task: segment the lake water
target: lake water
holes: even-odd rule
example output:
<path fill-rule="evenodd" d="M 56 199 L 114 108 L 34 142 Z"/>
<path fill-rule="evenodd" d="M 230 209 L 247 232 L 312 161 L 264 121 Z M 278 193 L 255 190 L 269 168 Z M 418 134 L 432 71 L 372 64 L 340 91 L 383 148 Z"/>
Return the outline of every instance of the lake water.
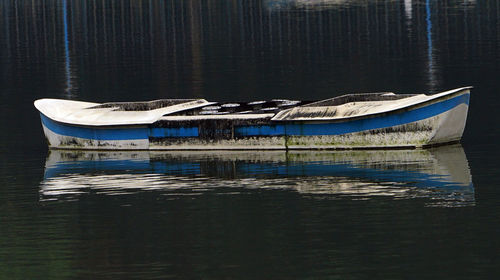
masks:
<path fill-rule="evenodd" d="M 500 274 L 500 166 L 498 111 L 500 104 L 497 88 L 500 72 L 500 0 L 429 1 L 323 0 L 176 0 L 154 1 L 128 0 L 0 0 L 0 279 L 150 279 L 154 278 L 223 279 L 493 279 Z M 273 98 L 320 99 L 355 92 L 391 91 L 405 93 L 434 92 L 469 85 L 473 86 L 466 130 L 461 144 L 424 150 L 371 151 L 251 152 L 112 152 L 48 151 L 33 100 L 40 98 L 62 98 L 99 102 L 201 97 L 213 101 L 244 101 Z"/>

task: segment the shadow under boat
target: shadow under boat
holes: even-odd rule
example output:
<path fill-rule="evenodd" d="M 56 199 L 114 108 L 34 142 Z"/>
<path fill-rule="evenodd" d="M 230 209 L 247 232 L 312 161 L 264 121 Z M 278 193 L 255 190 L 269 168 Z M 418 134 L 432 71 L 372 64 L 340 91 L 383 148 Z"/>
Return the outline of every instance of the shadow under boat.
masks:
<path fill-rule="evenodd" d="M 295 191 L 302 194 L 343 198 L 365 199 L 376 196 L 386 196 L 403 199 L 420 198 L 429 198 L 431 202 L 426 204 L 432 206 L 465 206 L 474 205 L 474 190 L 469 167 L 463 148 L 459 144 L 428 149 L 404 150 L 307 151 L 267 151 L 263 152 L 247 151 L 174 151 L 168 152 L 138 151 L 116 152 L 51 150 L 46 161 L 44 180 L 40 183 L 41 200 L 76 198 L 81 195 L 94 191 L 100 194 L 116 195 L 155 190 L 163 191 L 171 195 L 199 194 L 230 189 L 235 191 L 257 189 L 282 189 Z"/>

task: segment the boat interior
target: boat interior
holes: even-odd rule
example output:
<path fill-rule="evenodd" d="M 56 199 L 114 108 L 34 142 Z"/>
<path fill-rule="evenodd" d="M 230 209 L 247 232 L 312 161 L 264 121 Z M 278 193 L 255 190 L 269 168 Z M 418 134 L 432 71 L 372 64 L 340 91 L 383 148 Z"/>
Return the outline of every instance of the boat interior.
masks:
<path fill-rule="evenodd" d="M 311 103 L 313 101 L 300 101 L 284 99 L 275 99 L 267 101 L 262 100 L 249 102 L 226 102 L 216 103 L 193 110 L 183 112 L 179 112 L 173 115 L 214 115 L 237 114 L 273 114 L 286 109 Z"/>
<path fill-rule="evenodd" d="M 217 115 L 236 114 L 275 114 L 284 110 L 297 107 L 325 107 L 338 106 L 350 103 L 361 102 L 375 102 L 379 104 L 384 101 L 392 101 L 402 99 L 418 95 L 416 94 L 396 94 L 389 92 L 383 92 L 379 93 L 371 93 L 349 94 L 318 101 L 302 101 L 283 99 L 262 100 L 247 102 L 209 102 L 204 106 L 192 108 L 187 106 L 184 110 L 178 110 L 167 115 L 172 116 Z M 116 108 L 115 111 L 148 111 L 194 101 L 199 99 L 162 99 L 158 100 L 141 102 L 113 102 L 100 104 L 87 109 Z"/>

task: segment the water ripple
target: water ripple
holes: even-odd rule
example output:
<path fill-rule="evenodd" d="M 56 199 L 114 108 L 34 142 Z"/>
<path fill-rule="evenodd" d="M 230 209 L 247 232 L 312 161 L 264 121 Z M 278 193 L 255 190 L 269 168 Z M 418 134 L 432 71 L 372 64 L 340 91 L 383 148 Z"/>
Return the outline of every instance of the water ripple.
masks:
<path fill-rule="evenodd" d="M 47 159 L 44 179 L 40 185 L 41 200 L 56 200 L 74 199 L 83 194 L 110 195 L 128 195 L 140 192 L 160 192 L 171 197 L 197 196 L 205 193 L 239 195 L 243 192 L 275 190 L 296 192 L 306 197 L 341 199 L 369 199 L 373 197 L 391 197 L 395 199 L 406 199 L 425 198 L 429 200 L 427 206 L 450 207 L 474 205 L 474 190 L 466 156 L 460 145 L 425 150 L 367 151 L 305 152 L 268 152 L 264 153 L 244 152 L 106 152 L 52 151 Z"/>

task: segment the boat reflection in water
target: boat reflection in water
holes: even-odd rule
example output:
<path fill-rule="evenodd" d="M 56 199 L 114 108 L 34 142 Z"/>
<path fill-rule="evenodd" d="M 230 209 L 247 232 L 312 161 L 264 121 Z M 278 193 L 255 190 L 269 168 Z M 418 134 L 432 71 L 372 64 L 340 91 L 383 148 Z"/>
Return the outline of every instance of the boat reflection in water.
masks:
<path fill-rule="evenodd" d="M 206 193 L 237 194 L 254 190 L 282 190 L 295 191 L 304 196 L 339 199 L 369 199 L 375 197 L 392 197 L 398 199 L 425 198 L 427 206 L 453 207 L 474 205 L 474 190 L 467 160 L 461 145 L 452 145 L 422 150 L 307 151 L 300 152 L 268 151 L 227 151 L 193 152 L 184 151 L 170 152 L 133 151 L 127 152 L 67 151 L 51 150 L 46 162 L 45 175 L 40 188 L 41 200 L 52 200 L 77 199 L 83 195 L 117 195 L 148 191 L 157 191 L 174 198 L 186 195 L 200 195 Z"/>

